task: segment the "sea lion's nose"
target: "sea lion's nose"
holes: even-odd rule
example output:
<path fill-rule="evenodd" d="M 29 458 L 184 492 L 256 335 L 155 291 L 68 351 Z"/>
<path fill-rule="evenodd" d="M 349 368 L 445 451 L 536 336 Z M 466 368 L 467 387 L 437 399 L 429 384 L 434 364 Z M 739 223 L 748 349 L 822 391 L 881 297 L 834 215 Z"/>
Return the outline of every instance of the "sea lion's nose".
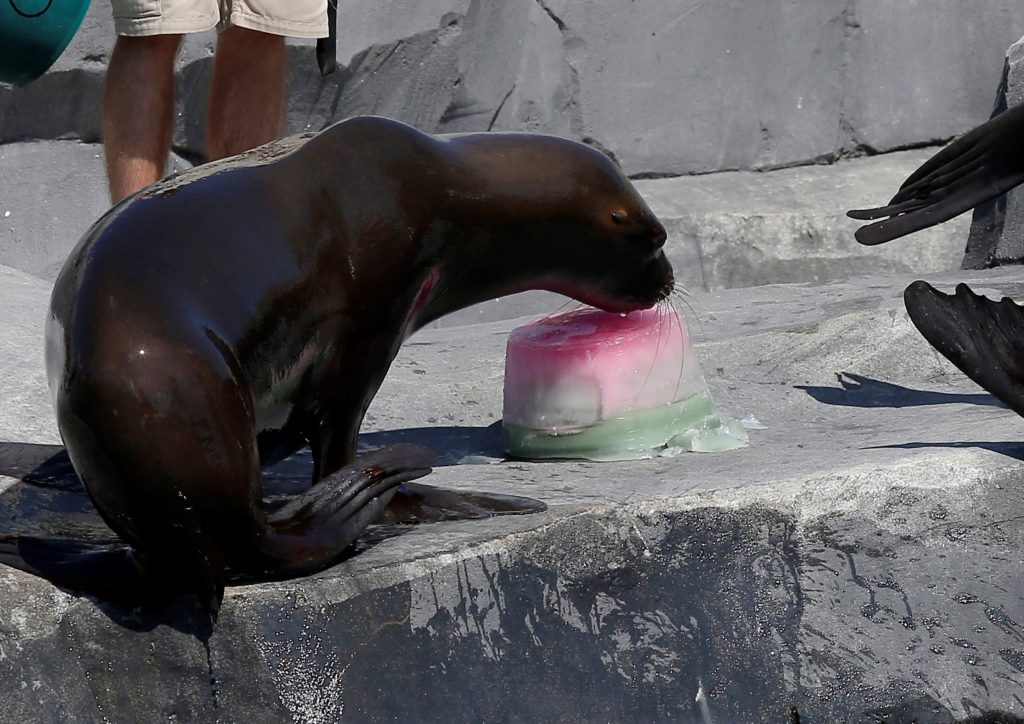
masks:
<path fill-rule="evenodd" d="M 663 248 L 667 240 L 667 232 L 661 223 L 656 220 L 654 220 L 652 228 L 652 238 L 655 250 L 659 250 Z"/>

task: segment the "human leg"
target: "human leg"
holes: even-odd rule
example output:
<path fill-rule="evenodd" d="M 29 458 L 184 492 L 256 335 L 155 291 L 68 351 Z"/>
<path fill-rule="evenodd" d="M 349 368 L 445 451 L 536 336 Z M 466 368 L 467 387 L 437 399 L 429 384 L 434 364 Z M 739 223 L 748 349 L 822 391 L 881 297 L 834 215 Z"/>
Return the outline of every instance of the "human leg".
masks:
<path fill-rule="evenodd" d="M 210 90 L 207 123 L 207 158 L 213 160 L 236 154 L 280 137 L 283 131 L 286 84 L 288 69 L 286 50 L 282 36 L 233 25 L 219 35 Z"/>
<path fill-rule="evenodd" d="M 171 143 L 173 124 L 174 86 L 173 64 L 181 39 L 181 34 L 134 37 L 119 36 L 112 54 L 106 77 L 103 99 L 102 128 L 110 193 L 113 204 L 162 177 Z"/>

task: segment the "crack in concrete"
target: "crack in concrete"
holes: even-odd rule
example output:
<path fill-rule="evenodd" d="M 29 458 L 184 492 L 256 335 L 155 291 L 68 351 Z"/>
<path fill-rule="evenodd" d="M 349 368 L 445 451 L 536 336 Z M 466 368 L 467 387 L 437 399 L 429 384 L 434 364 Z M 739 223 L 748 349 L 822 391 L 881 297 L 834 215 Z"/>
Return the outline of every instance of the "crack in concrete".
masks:
<path fill-rule="evenodd" d="M 487 131 L 492 131 L 498 118 L 506 103 L 515 90 L 517 85 L 514 83 L 502 99 L 491 118 L 488 125 Z"/>
<path fill-rule="evenodd" d="M 567 73 L 564 84 L 566 101 L 562 108 L 568 118 L 570 133 L 579 139 L 591 135 L 582 118 L 579 102 L 581 87 L 578 71 L 571 61 L 571 46 L 574 42 L 582 48 L 583 44 L 582 40 L 577 34 L 570 30 L 566 22 L 548 6 L 546 0 L 536 0 L 537 4 L 548 16 L 556 26 L 562 36 L 562 42 L 565 53 L 565 66 Z"/>
<path fill-rule="evenodd" d="M 851 63 L 852 49 L 852 38 L 856 30 L 860 30 L 860 25 L 856 18 L 856 0 L 847 0 L 846 4 L 840 17 L 843 24 L 843 32 L 842 65 L 839 71 L 839 87 L 838 112 L 835 149 L 833 161 L 843 157 L 848 152 L 848 147 L 857 148 L 862 144 L 856 138 L 856 130 L 847 117 L 847 110 L 849 79 L 849 68 Z"/>
<path fill-rule="evenodd" d="M 997 527 L 1003 525 L 1015 523 L 1024 521 L 1024 516 L 1014 516 L 1012 517 L 996 520 L 982 524 L 966 524 L 962 522 L 954 520 L 931 526 L 924 529 L 924 532 L 934 532 L 955 529 L 966 528 L 972 530 L 983 530 Z"/>
<path fill-rule="evenodd" d="M 680 22 L 704 7 L 706 3 L 700 2 L 684 11 L 678 16 L 661 27 L 660 32 L 664 32 L 671 29 Z"/>
<path fill-rule="evenodd" d="M 544 0 L 536 0 L 541 9 L 549 16 L 556 25 L 561 33 L 565 33 L 567 26 L 563 20 L 559 16 L 555 14 L 553 10 L 548 7 Z"/>

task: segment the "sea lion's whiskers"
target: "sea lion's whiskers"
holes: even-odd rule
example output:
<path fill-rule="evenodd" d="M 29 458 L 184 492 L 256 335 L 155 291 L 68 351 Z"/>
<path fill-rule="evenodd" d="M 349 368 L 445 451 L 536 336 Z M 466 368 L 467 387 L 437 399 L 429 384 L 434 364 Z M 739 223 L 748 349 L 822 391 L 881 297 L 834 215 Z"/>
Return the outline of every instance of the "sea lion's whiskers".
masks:
<path fill-rule="evenodd" d="M 711 312 L 710 308 L 695 295 L 692 291 L 681 285 L 676 285 L 670 294 L 670 297 L 677 297 L 685 302 L 691 301 L 699 306 L 706 312 L 710 314 Z"/>
<path fill-rule="evenodd" d="M 664 303 L 659 303 L 653 308 L 656 316 L 658 331 L 658 339 L 654 355 L 651 360 L 651 363 L 640 389 L 642 391 L 645 389 L 660 356 L 665 338 L 665 330 L 662 324 L 662 320 L 664 313 Z"/>
<path fill-rule="evenodd" d="M 700 317 L 690 300 L 704 307 L 704 309 L 710 313 L 710 309 L 691 294 L 684 289 L 680 287 L 671 292 L 669 299 L 678 313 L 681 313 L 676 303 L 685 305 L 691 314 L 692 318 L 696 321 L 700 329 L 701 335 L 701 339 L 707 340 L 707 335 Z"/>
<path fill-rule="evenodd" d="M 689 302 L 685 295 L 681 294 L 677 295 L 673 293 L 672 298 L 686 305 L 696 320 L 701 331 L 701 336 L 703 340 L 707 341 L 707 335 L 700 318 L 697 314 L 694 308 Z M 714 406 L 714 399 L 710 387 L 705 380 L 704 388 L 709 402 Z M 695 302 L 699 302 L 695 297 L 689 295 Z M 702 305 L 705 309 L 709 309 L 706 305 Z M 680 318 L 680 324 L 683 324 L 681 316 Z M 692 345 L 693 340 L 692 335 L 690 340 Z"/>
<path fill-rule="evenodd" d="M 676 385 L 672 398 L 673 402 L 676 402 L 679 394 L 679 390 L 684 376 L 686 359 L 685 350 L 685 328 L 679 311 L 669 303 L 672 317 L 671 323 L 679 325 L 680 331 L 680 344 L 683 348 L 683 353 L 680 358 L 679 370 L 677 378 Z"/>

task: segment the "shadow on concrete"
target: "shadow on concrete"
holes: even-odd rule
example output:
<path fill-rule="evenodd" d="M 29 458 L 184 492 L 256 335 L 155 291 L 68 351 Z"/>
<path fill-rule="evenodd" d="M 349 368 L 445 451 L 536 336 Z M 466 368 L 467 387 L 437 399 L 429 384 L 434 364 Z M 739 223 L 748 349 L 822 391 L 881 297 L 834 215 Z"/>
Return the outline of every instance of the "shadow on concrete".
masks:
<path fill-rule="evenodd" d="M 118 542 L 117 537 L 105 524 L 92 504 L 67 455 L 62 446 L 11 442 L 0 442 L 0 474 L 19 480 L 0 493 L 0 533 L 38 536 L 53 538 L 67 537 L 82 540 L 100 542 Z"/>
<path fill-rule="evenodd" d="M 475 457 L 492 461 L 505 458 L 501 441 L 501 420 L 485 427 L 471 426 L 418 427 L 361 434 L 359 440 L 361 454 L 364 446 L 368 449 L 374 449 L 402 442 L 415 443 L 428 447 L 438 453 L 440 459 L 436 466 L 444 466 L 473 461 Z"/>
<path fill-rule="evenodd" d="M 106 525 L 93 505 L 63 446 L 0 441 L 0 474 L 18 480 L 0 492 L 0 559 L 6 554 L 32 561 L 25 551 L 36 548 L 32 541 L 39 541 L 44 555 L 47 549 L 101 556 L 126 549 L 126 544 Z M 112 621 L 133 631 L 149 631 L 163 625 L 195 637 L 206 645 L 213 629 L 213 621 L 196 596 L 172 594 L 164 600 L 124 604 L 89 596 L 99 610 Z M 308 488 L 312 473 L 312 461 L 307 448 L 264 473 L 265 508 L 269 511 L 280 506 L 292 495 Z M 352 557 L 408 530 L 410 526 L 376 525 L 370 527 L 337 562 Z M 228 586 L 255 584 L 253 579 L 228 571 Z M 28 548 L 19 548 L 18 538 L 29 539 Z M 75 595 L 82 595 L 80 591 L 64 589 Z"/>
<path fill-rule="evenodd" d="M 0 474 L 19 479 L 28 484 L 62 488 L 81 486 L 65 450 L 63 446 L 10 442 L 0 442 Z"/>
<path fill-rule="evenodd" d="M 1024 462 L 1024 442 L 1015 442 L 959 441 L 957 442 L 913 442 L 898 444 L 867 447 L 862 449 L 909 449 L 948 448 L 976 448 L 988 450 Z"/>
<path fill-rule="evenodd" d="M 948 404 L 968 404 L 1007 407 L 990 393 L 959 394 L 914 389 L 846 372 L 835 373 L 837 380 L 841 387 L 822 387 L 799 385 L 793 387 L 806 391 L 813 399 L 824 404 L 850 407 L 873 408 L 898 408 Z"/>
<path fill-rule="evenodd" d="M 0 549 L 19 557 L 17 537 L 42 541 L 44 547 L 101 556 L 127 547 L 103 521 L 94 507 L 62 446 L 0 441 L 0 474 L 19 480 L 0 493 Z M 195 637 L 206 645 L 213 629 L 213 621 L 195 596 L 181 595 L 140 606 L 90 598 L 99 610 L 113 622 L 133 631 L 149 631 L 163 625 Z M 67 589 L 71 594 L 82 595 L 77 591 Z"/>

